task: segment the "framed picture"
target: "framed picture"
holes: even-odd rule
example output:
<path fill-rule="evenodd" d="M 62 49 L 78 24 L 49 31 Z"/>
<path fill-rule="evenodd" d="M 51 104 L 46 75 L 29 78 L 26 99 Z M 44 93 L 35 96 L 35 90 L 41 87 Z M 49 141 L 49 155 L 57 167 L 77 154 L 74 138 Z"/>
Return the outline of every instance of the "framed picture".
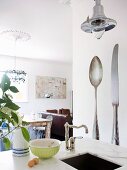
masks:
<path fill-rule="evenodd" d="M 43 76 L 37 76 L 36 79 L 36 86 L 35 84 L 36 92 L 36 98 L 45 98 L 60 99 L 65 99 L 66 97 L 66 78 L 53 77 Z"/>

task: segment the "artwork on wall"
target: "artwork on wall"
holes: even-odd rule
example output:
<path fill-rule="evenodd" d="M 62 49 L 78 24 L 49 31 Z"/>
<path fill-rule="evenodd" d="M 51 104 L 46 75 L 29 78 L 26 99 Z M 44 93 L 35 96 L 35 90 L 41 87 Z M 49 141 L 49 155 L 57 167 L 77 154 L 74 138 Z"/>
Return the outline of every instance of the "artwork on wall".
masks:
<path fill-rule="evenodd" d="M 45 98 L 60 99 L 65 99 L 66 97 L 66 78 L 53 77 L 43 76 L 37 76 L 36 79 L 36 86 L 35 84 L 36 92 L 36 98 Z"/>
<path fill-rule="evenodd" d="M 119 132 L 118 116 L 119 98 L 119 82 L 118 65 L 118 53 L 119 45 L 117 44 L 116 43 L 113 49 L 112 59 L 111 68 L 111 87 L 112 97 L 113 115 L 113 123 L 112 136 L 111 143 L 116 145 L 120 145 Z M 100 139 L 99 128 L 98 122 L 97 109 L 97 89 L 101 82 L 103 77 L 103 69 L 102 64 L 100 60 L 96 55 L 92 60 L 90 64 L 89 71 L 89 78 L 90 82 L 94 88 L 95 90 L 95 112 L 93 128 L 93 138 L 98 140 Z"/>

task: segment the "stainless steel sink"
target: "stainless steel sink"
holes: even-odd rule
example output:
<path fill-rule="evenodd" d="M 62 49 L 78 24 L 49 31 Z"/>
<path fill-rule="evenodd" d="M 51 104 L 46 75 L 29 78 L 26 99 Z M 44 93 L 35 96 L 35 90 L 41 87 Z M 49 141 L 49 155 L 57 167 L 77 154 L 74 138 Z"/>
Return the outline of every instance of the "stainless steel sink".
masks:
<path fill-rule="evenodd" d="M 75 168 L 79 170 L 114 170 L 122 166 L 119 165 L 111 162 L 98 157 L 90 154 L 88 153 L 85 154 L 81 155 L 65 159 L 61 160 L 64 162 Z"/>

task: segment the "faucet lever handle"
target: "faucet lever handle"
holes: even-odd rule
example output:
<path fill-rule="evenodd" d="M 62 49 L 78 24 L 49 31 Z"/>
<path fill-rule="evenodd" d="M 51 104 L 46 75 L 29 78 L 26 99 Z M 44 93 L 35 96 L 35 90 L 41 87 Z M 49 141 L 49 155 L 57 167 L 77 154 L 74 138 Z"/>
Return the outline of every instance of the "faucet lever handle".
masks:
<path fill-rule="evenodd" d="M 77 136 L 79 137 L 70 137 L 70 147 L 72 151 L 75 149 L 75 139 L 82 139 L 84 137 L 80 136 Z"/>
<path fill-rule="evenodd" d="M 77 136 L 79 137 L 74 137 L 74 139 L 82 139 L 84 137 L 81 136 Z"/>

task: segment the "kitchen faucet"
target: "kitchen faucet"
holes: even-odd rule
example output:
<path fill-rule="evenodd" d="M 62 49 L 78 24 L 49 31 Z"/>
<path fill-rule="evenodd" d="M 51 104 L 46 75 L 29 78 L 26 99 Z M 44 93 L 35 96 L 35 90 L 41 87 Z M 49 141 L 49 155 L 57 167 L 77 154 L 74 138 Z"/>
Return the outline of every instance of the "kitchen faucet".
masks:
<path fill-rule="evenodd" d="M 85 133 L 88 133 L 88 129 L 86 125 L 74 126 L 76 125 L 70 125 L 67 121 L 64 126 L 65 126 L 65 138 L 66 150 L 74 150 L 75 148 L 75 140 L 76 138 L 80 138 L 80 139 L 84 137 L 70 137 L 69 139 L 69 128 L 80 128 L 84 127 L 85 129 Z"/>

